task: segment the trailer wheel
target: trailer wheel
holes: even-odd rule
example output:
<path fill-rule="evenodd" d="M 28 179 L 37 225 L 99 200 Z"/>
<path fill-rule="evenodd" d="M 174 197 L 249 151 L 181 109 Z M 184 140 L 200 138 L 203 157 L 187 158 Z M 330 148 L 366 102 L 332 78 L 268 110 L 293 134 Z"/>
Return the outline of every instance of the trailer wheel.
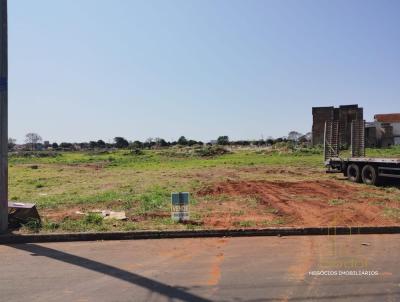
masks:
<path fill-rule="evenodd" d="M 350 181 L 359 183 L 360 181 L 361 183 L 361 175 L 359 166 L 356 164 L 350 164 L 347 169 L 347 176 Z"/>
<path fill-rule="evenodd" d="M 378 177 L 376 169 L 372 166 L 370 165 L 366 165 L 362 170 L 361 176 L 364 183 L 368 185 L 376 185 L 378 181 Z"/>

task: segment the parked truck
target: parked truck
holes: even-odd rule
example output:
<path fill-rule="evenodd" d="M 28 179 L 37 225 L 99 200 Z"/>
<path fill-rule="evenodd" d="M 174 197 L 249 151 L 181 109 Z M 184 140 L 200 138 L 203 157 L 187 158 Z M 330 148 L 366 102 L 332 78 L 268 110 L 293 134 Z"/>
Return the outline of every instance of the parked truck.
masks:
<path fill-rule="evenodd" d="M 400 158 L 371 158 L 365 156 L 365 121 L 360 121 L 356 120 L 352 122 L 351 137 L 351 153 L 350 157 L 344 158 L 340 157 L 340 129 L 338 121 L 328 121 L 325 125 L 324 152 L 325 165 L 328 169 L 327 172 L 332 173 L 336 172 L 344 174 L 352 182 L 364 183 L 370 185 L 376 185 L 384 182 L 389 179 L 398 179 L 400 183 Z"/>

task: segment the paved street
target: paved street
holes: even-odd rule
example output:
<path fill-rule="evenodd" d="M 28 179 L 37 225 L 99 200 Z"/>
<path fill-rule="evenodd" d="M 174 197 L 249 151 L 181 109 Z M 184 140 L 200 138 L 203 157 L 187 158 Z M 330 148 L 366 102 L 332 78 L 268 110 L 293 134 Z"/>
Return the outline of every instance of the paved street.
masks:
<path fill-rule="evenodd" d="M 400 301 L 400 235 L 355 235 L 349 236 L 270 237 L 193 239 L 179 239 L 33 244 L 0 246 L 0 301 L 179 301 L 371 301 Z M 360 275 L 347 276 L 355 273 Z"/>

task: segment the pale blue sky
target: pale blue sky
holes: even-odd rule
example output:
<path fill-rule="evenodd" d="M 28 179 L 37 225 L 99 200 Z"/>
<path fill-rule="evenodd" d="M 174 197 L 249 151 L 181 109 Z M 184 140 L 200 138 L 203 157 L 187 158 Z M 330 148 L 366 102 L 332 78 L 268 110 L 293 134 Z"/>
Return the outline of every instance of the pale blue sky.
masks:
<path fill-rule="evenodd" d="M 286 135 L 291 129 L 307 133 L 311 128 L 311 107 L 357 103 L 365 108 L 365 117 L 370 120 L 375 113 L 400 112 L 400 1 L 394 0 L 357 1 L 341 0 L 215 1 L 85 0 L 9 0 L 9 77 L 10 135 L 22 143 L 26 132 L 37 132 L 45 139 L 52 141 L 84 141 L 98 139 L 109 140 L 116 136 L 123 136 L 131 140 L 158 137 L 173 140 L 182 135 L 192 138 L 207 141 L 221 135 L 228 135 L 233 139 L 257 139 L 261 137 Z"/>

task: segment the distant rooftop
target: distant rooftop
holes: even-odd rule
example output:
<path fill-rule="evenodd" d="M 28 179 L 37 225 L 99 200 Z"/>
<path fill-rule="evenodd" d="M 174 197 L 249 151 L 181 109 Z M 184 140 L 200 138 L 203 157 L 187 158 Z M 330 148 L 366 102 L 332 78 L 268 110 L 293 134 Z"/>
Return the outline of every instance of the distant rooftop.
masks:
<path fill-rule="evenodd" d="M 379 122 L 390 123 L 400 123 L 400 113 L 393 113 L 389 114 L 376 114 L 374 117 L 375 121 Z"/>

